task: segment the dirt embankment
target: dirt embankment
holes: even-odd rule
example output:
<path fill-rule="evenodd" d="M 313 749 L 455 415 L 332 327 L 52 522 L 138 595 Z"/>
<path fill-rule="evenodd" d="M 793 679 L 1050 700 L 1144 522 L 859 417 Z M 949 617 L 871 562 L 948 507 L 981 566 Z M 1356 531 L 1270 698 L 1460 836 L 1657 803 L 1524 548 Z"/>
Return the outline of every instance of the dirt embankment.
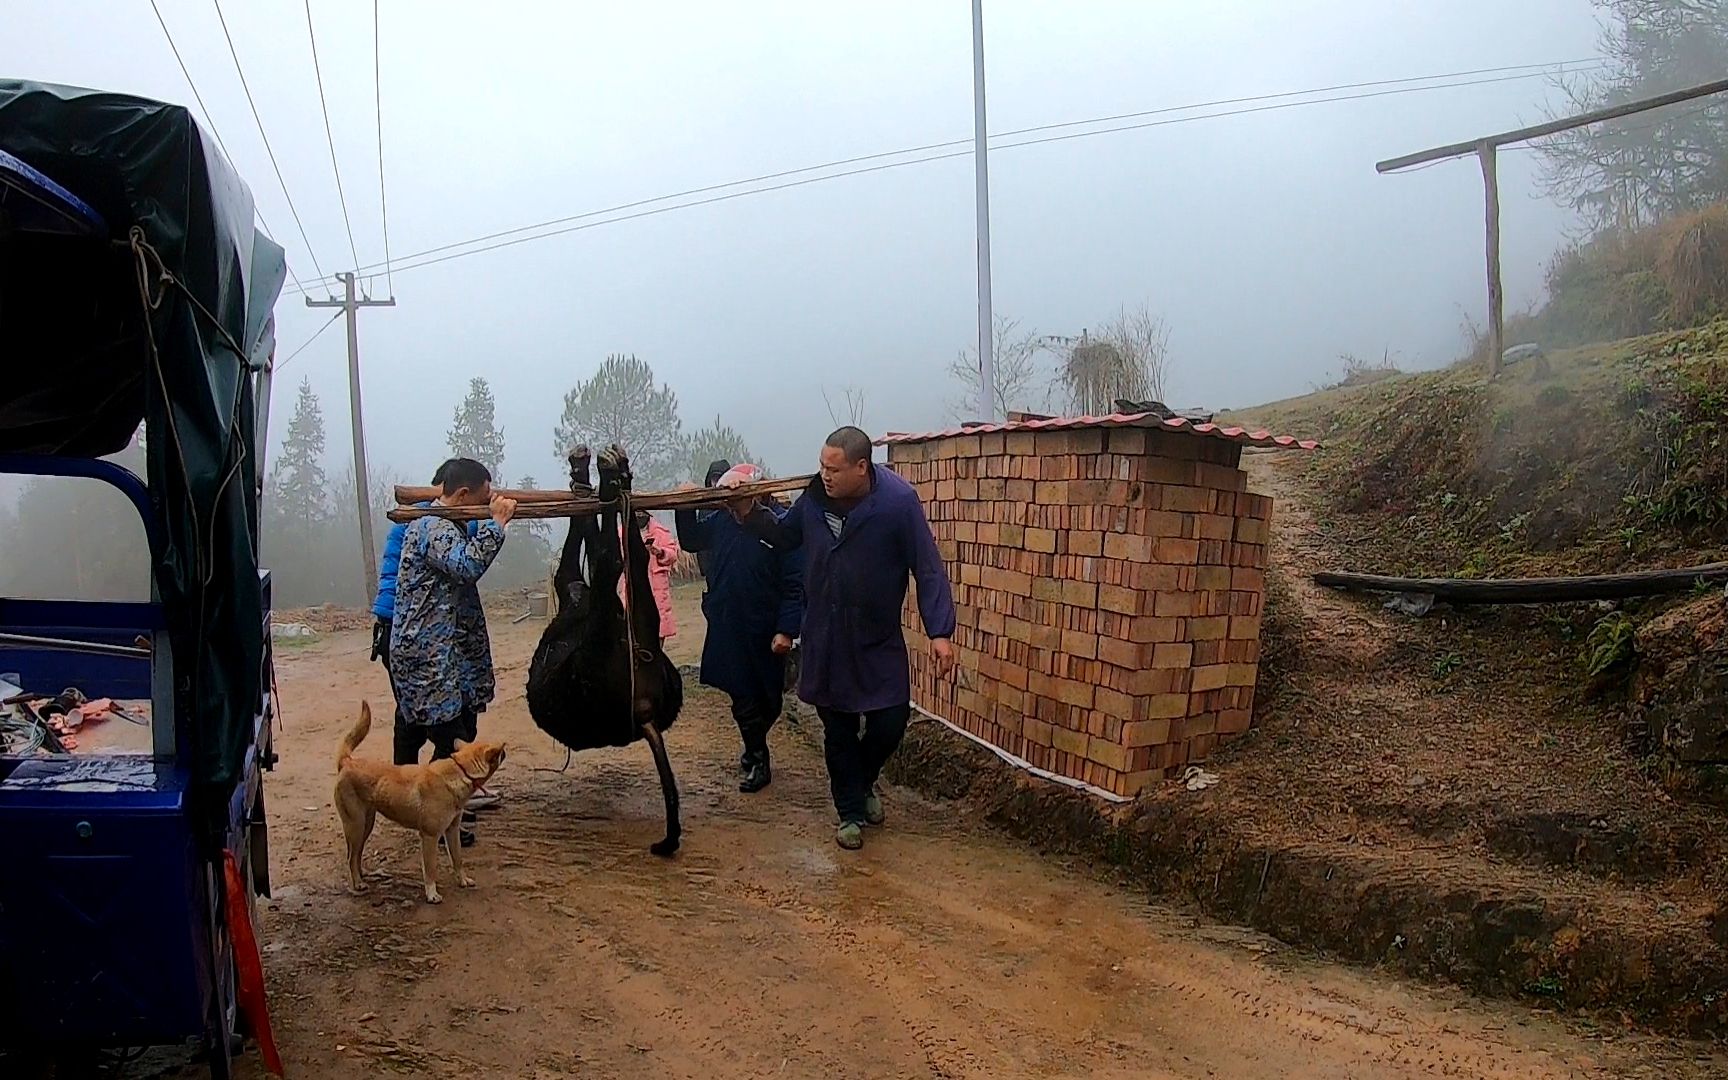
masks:
<path fill-rule="evenodd" d="M 1275 570 L 1257 729 L 1208 764 L 1220 781 L 1204 792 L 1168 788 L 1124 810 L 1109 811 L 1080 796 L 1023 781 L 989 754 L 932 723 L 916 726 L 895 766 L 897 779 L 944 798 L 964 799 L 977 814 L 1040 846 L 1080 854 L 1210 913 L 1355 960 L 1541 1006 L 1583 1010 L 1608 1027 L 1631 1025 L 1704 1036 L 1728 1034 L 1728 832 L 1718 811 L 1677 800 L 1584 695 L 1569 650 L 1545 646 L 1540 614 L 1446 612 L 1418 622 L 1388 614 L 1372 601 L 1318 590 L 1307 579 L 1345 549 L 1337 524 L 1311 513 L 1303 460 L 1253 458 L 1254 486 L 1275 494 Z"/>

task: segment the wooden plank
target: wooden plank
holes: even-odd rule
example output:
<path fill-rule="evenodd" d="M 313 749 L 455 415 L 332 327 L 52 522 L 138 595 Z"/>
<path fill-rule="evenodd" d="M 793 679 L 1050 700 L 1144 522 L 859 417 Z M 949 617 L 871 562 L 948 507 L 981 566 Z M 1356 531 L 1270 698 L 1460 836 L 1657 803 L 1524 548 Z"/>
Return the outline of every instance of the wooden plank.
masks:
<path fill-rule="evenodd" d="M 1619 599 L 1665 593 L 1684 592 L 1705 584 L 1728 583 L 1728 561 L 1681 568 L 1592 576 L 1487 580 L 1447 578 L 1407 578 L 1343 572 L 1323 572 L 1312 575 L 1316 585 L 1336 588 L 1429 595 L 1455 604 L 1556 603 Z"/>
<path fill-rule="evenodd" d="M 766 496 L 804 490 L 813 478 L 812 474 L 763 481 L 734 488 L 695 488 L 666 492 L 639 492 L 632 495 L 632 506 L 642 510 L 715 509 L 736 498 Z M 600 512 L 604 505 L 596 497 L 575 497 L 569 491 L 559 492 L 533 491 L 534 499 L 520 500 L 515 517 L 526 519 L 570 517 Z M 491 517 L 487 507 L 399 506 L 388 513 L 389 520 L 400 523 L 432 515 L 458 521 L 482 520 Z M 397 488 L 399 497 L 405 490 L 411 496 L 424 489 Z"/>
<path fill-rule="evenodd" d="M 1377 172 L 1388 173 L 1434 161 L 1464 156 L 1476 152 L 1482 144 L 1497 146 L 1529 140 L 1698 98 L 1728 91 L 1728 79 L 1723 79 L 1649 98 L 1596 110 L 1541 124 L 1505 132 L 1461 143 L 1451 144 L 1379 162 L 1376 166 Z"/>

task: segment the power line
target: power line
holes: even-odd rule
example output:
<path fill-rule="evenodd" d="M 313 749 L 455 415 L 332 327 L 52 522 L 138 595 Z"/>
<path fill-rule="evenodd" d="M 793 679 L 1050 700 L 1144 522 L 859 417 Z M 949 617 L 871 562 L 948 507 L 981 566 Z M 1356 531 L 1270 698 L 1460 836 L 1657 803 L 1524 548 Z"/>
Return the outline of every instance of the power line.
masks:
<path fill-rule="evenodd" d="M 403 256 L 405 261 L 546 228 L 682 198 L 829 169 L 971 144 L 971 138 L 932 143 L 858 156 L 689 189 L 504 230 L 438 246 Z M 1539 64 L 1526 64 L 1348 84 L 1218 100 L 1037 126 L 1000 132 L 991 138 L 1001 139 L 1043 131 L 1255 101 L 1277 100 L 1366 87 L 1399 85 L 1510 71 L 1526 71 L 1513 79 L 1531 78 L 1561 73 L 1558 69 L 1591 61 L 1571 60 Z M 1415 88 L 1421 90 L 1477 85 L 1476 81 Z M 907 165 L 946 159 L 955 155 L 939 155 L 902 163 Z M 834 174 L 835 178 L 877 171 L 868 169 Z M 384 264 L 373 263 L 359 269 L 372 271 Z M 782 185 L 761 190 L 783 190 Z M 688 205 L 704 205 L 714 199 Z M 1514 80 L 1479 80 L 1489 82 Z"/>
<path fill-rule="evenodd" d="M 342 310 L 337 310 L 335 314 L 323 324 L 311 336 L 284 359 L 274 365 L 275 372 L 279 372 L 296 357 L 314 342 L 332 325 L 343 316 Z"/>
<path fill-rule="evenodd" d="M 359 263 L 351 222 L 338 166 L 326 96 L 323 85 L 310 4 L 310 0 L 305 0 L 304 4 L 316 80 L 332 166 L 347 235 L 355 265 Z"/>
<path fill-rule="evenodd" d="M 187 66 L 167 25 L 156 0 L 151 0 L 152 6 L 166 39 L 211 132 L 224 156 L 232 163 L 234 159 L 224 142 L 210 112 Z M 275 240 L 274 233 L 263 213 L 255 204 L 254 210 L 265 233 L 271 240 Z M 286 260 L 285 266 L 296 287 L 303 292 L 307 290 Z"/>
<path fill-rule="evenodd" d="M 382 228 L 383 236 L 387 289 L 393 296 L 393 278 L 389 242 L 387 205 L 384 174 L 384 153 L 382 135 L 379 14 L 378 0 L 373 0 L 374 30 L 374 61 L 375 107 L 377 122 L 378 165 Z"/>
<path fill-rule="evenodd" d="M 319 278 L 314 284 L 321 284 L 327 277 L 321 269 L 303 223 L 289 191 L 264 127 L 230 32 L 219 0 L 213 1 L 232 59 L 277 179 Z"/>
<path fill-rule="evenodd" d="M 1167 107 L 1095 118 L 1091 120 L 1047 124 L 998 133 L 992 138 L 1003 138 L 1095 123 L 1105 123 L 1195 109 L 1329 93 L 1383 86 L 1395 86 L 1517 71 L 1531 72 L 1517 78 L 1527 78 L 1570 73 L 1562 70 L 1573 65 L 1587 64 L 1589 70 L 1601 67 L 1602 63 L 1594 58 L 1549 63 L 1512 65 L 1421 76 L 1340 84 L 1308 90 L 1246 96 L 1219 100 L 1194 105 Z"/>
<path fill-rule="evenodd" d="M 592 228 L 720 202 L 854 176 L 967 156 L 971 150 L 959 150 L 836 172 L 740 191 L 732 191 L 702 199 L 648 209 L 616 217 L 603 217 L 620 211 L 707 191 L 714 191 L 755 181 L 742 180 L 695 189 L 685 193 L 644 200 L 567 217 L 426 250 L 400 259 L 396 268 L 407 270 Z M 1513 81 L 1534 76 L 1518 75 L 1341 95 L 1216 112 L 1037 138 L 994 146 L 991 150 L 1004 150 L 1101 135 L 1313 105 Z M 845 163 L 839 162 L 763 176 L 755 180 L 795 175 Z M 846 159 L 862 161 L 914 153 L 915 149 Z M 596 217 L 605 219 L 539 232 L 533 230 Z M 1292 96 L 1281 94 L 1241 100 L 1262 100 Z M 480 247 L 469 247 L 493 238 L 502 241 Z M 1101 121 L 1074 121 L 1061 126 L 1074 126 Z M 956 144 L 943 142 L 926 148 L 935 149 Z M 439 257 L 409 261 L 429 254 Z M 1047 125 L 1037 130 L 1049 130 L 1056 125 Z"/>

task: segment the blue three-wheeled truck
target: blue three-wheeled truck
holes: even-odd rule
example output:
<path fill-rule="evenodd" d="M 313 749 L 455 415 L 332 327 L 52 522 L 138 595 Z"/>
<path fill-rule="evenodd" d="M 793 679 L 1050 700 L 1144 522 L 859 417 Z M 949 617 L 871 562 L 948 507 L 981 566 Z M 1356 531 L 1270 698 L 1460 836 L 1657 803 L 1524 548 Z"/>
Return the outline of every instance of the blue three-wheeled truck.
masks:
<path fill-rule="evenodd" d="M 0 79 L 0 473 L 91 478 L 119 489 L 143 522 L 153 569 L 149 601 L 0 598 L 0 720 L 7 735 L 0 752 L 0 1074 L 26 1062 L 89 1062 L 118 1051 L 167 1044 L 202 1045 L 214 1077 L 227 1077 L 245 1036 L 256 1037 L 267 1068 L 280 1071 L 269 1031 L 252 901 L 269 890 L 262 772 L 273 764 L 269 576 L 259 568 L 259 496 L 274 335 L 272 311 L 286 272 L 282 249 L 255 230 L 251 193 L 185 108 L 122 95 Z M 56 527 L 20 506 L 13 534 L 0 536 L 0 561 L 30 545 L 53 545 Z M 142 440 L 145 477 L 106 460 Z"/>

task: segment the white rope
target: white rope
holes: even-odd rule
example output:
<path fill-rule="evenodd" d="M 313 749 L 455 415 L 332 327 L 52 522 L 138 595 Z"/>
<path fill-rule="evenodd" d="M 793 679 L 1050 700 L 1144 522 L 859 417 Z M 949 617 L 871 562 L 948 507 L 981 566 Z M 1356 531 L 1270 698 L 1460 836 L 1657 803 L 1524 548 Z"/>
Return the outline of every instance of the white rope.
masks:
<path fill-rule="evenodd" d="M 948 720 L 914 704 L 912 709 L 921 715 L 940 724 L 987 749 L 1009 764 L 1035 776 L 1094 795 L 1113 803 L 1129 803 L 1133 799 L 1114 793 L 1085 782 L 1040 768 L 1023 759 L 956 725 Z"/>

